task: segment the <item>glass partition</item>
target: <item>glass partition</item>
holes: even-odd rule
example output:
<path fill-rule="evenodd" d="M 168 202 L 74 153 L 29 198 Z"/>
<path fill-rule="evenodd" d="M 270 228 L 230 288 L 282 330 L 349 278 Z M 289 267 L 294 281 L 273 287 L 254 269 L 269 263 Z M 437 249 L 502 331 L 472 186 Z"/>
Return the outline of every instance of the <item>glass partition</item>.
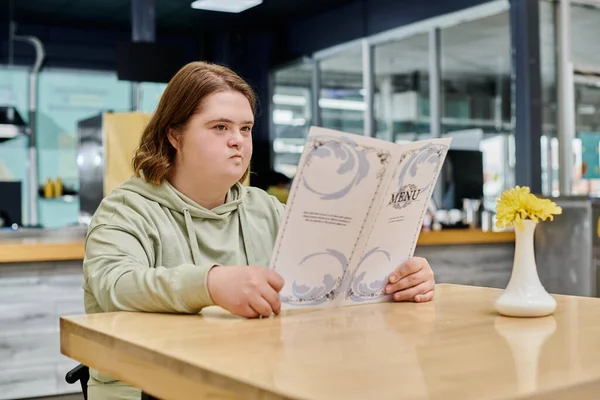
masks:
<path fill-rule="evenodd" d="M 321 115 L 321 125 L 326 128 L 335 129 L 351 133 L 364 134 L 364 118 L 366 107 L 364 96 L 363 75 L 363 57 L 361 44 L 358 43 L 348 48 L 320 61 L 319 65 L 320 71 L 320 89 L 319 108 Z"/>
<path fill-rule="evenodd" d="M 295 176 L 296 170 L 309 128 L 312 122 L 312 112 L 311 87 L 313 67 L 313 63 L 301 63 L 274 71 L 273 76 L 273 86 L 271 130 L 272 134 L 274 157 L 274 170 L 291 178 Z"/>
<path fill-rule="evenodd" d="M 589 50 L 595 48 L 595 41 L 600 31 L 600 9 L 596 6 L 572 3 L 570 11 L 571 15 L 571 46 L 570 53 L 574 71 L 574 89 L 575 137 L 572 144 L 572 181 L 571 190 L 573 195 L 600 195 L 600 161 L 598 157 L 598 149 L 600 142 L 600 53 Z M 559 142 L 557 137 L 558 125 L 558 117 L 556 73 L 557 68 L 556 59 L 557 54 L 555 35 L 556 4 L 548 1 L 540 1 L 542 68 L 542 81 L 544 108 L 544 123 L 543 154 L 547 154 L 543 164 L 542 178 L 545 185 L 545 194 L 559 195 Z"/>
<path fill-rule="evenodd" d="M 481 150 L 483 157 L 484 189 L 484 206 L 489 209 L 495 208 L 496 199 L 505 189 L 514 185 L 514 169 L 515 161 L 513 129 L 511 118 L 511 63 L 510 18 L 508 10 L 486 17 L 467 21 L 441 30 L 441 63 L 443 116 L 442 121 L 442 132 L 446 135 L 463 138 L 460 142 L 455 140 L 453 148 L 459 150 Z"/>
<path fill-rule="evenodd" d="M 512 132 L 511 119 L 511 92 L 510 88 L 511 66 L 510 35 L 510 19 L 508 10 L 500 13 L 480 19 L 469 21 L 443 29 L 441 33 L 442 73 L 442 84 L 444 116 L 442 127 L 444 132 L 466 129 L 482 129 L 486 133 L 508 133 Z"/>
<path fill-rule="evenodd" d="M 509 2 L 491 2 L 486 15 L 483 7 L 440 18 L 439 22 L 427 21 L 381 33 L 365 39 L 375 44 L 372 49 L 373 60 L 375 136 L 386 140 L 402 142 L 426 138 L 430 132 L 430 45 L 433 31 L 440 34 L 440 75 L 441 135 L 462 139 L 453 141 L 453 149 L 467 148 L 481 150 L 483 157 L 485 206 L 493 209 L 497 197 L 502 191 L 515 185 L 515 158 L 514 117 L 512 108 L 513 82 Z M 306 71 L 302 89 L 294 88 L 294 93 L 286 93 L 280 84 L 276 84 L 275 92 L 279 95 L 290 94 L 304 99 L 298 101 L 299 112 L 310 113 L 311 86 L 319 83 L 318 108 L 321 126 L 363 135 L 368 98 L 363 80 L 365 60 L 363 43 L 353 43 L 337 49 L 328 49 L 317 54 L 318 79 L 313 82 L 311 72 Z M 544 194 L 554 193 L 558 188 L 556 72 L 555 4 L 548 0 L 540 0 L 540 31 L 542 110 L 543 125 L 541 143 L 542 185 Z M 573 60 L 580 75 L 600 75 L 600 53 L 590 51 L 600 19 L 600 10 L 592 6 L 573 11 Z M 595 83 L 580 83 L 576 89 L 578 130 L 590 136 L 600 129 L 595 127 L 600 104 Z M 579 133 L 574 145 L 574 160 L 580 173 L 586 167 L 585 142 Z M 277 107 L 277 119 L 294 120 L 296 112 L 283 112 Z M 280 128 L 274 127 L 276 141 L 281 137 Z"/>
<path fill-rule="evenodd" d="M 428 76 L 429 64 L 428 34 L 420 34 L 411 37 L 389 41 L 375 46 L 375 103 L 376 137 L 391 141 L 404 141 L 418 139 L 421 135 L 430 133 L 429 110 L 429 80 Z"/>
<path fill-rule="evenodd" d="M 591 70 L 596 72 L 600 71 L 600 52 L 596 50 L 598 47 L 597 42 L 600 31 L 600 2 L 595 6 L 576 3 L 572 1 L 571 12 L 571 57 L 575 70 Z"/>
<path fill-rule="evenodd" d="M 576 137 L 573 142 L 573 170 L 572 195 L 600 195 L 600 159 L 599 155 L 600 137 L 600 79 L 588 79 L 575 81 L 575 105 Z"/>

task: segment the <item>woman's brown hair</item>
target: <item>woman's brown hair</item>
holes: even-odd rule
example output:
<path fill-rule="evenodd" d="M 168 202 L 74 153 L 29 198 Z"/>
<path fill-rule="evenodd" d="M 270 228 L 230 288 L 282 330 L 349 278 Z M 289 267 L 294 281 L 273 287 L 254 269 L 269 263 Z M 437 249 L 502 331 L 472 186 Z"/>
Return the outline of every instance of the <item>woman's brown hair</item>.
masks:
<path fill-rule="evenodd" d="M 161 183 L 170 173 L 174 165 L 176 150 L 169 141 L 168 136 L 169 129 L 183 129 L 206 97 L 216 92 L 229 91 L 236 91 L 241 93 L 248 99 L 254 115 L 256 110 L 256 96 L 250 85 L 229 68 L 204 62 L 192 62 L 181 68 L 168 84 L 159 102 L 156 110 L 143 133 L 133 159 L 133 168 L 136 176 L 142 175 L 147 182 L 157 185 Z M 249 173 L 249 168 L 239 181 L 243 182 Z"/>

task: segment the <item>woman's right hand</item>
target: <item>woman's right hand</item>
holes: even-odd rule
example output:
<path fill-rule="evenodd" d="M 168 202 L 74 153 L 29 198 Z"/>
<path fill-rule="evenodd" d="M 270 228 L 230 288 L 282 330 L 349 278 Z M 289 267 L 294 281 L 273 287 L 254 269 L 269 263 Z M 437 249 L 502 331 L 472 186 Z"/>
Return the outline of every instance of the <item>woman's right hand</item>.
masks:
<path fill-rule="evenodd" d="M 207 283 L 209 293 L 215 304 L 227 310 L 236 315 L 248 318 L 253 318 L 261 316 L 268 317 L 273 314 L 280 314 L 281 304 L 279 293 L 284 284 L 283 278 L 275 272 L 264 267 L 252 266 L 216 266 L 210 270 Z"/>

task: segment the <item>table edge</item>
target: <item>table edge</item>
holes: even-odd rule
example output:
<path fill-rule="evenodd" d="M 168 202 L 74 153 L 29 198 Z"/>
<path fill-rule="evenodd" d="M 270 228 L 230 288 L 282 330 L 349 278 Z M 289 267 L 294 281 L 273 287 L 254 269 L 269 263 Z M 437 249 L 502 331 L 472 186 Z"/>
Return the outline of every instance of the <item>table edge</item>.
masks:
<path fill-rule="evenodd" d="M 206 382 L 207 385 L 215 385 L 222 389 L 238 392 L 258 392 L 257 399 L 295 400 L 290 396 L 272 389 L 256 385 L 242 379 L 235 378 L 225 374 L 208 369 L 206 367 L 195 364 L 176 358 L 168 357 L 168 361 L 162 365 L 176 365 L 194 369 L 205 375 L 215 379 L 210 382 Z M 115 339 L 104 333 L 93 330 L 76 322 L 73 318 L 82 317 L 80 316 L 62 316 L 59 318 L 60 332 L 60 352 L 65 356 L 77 361 L 63 349 L 63 335 L 75 335 L 95 341 L 103 346 L 111 346 L 115 348 Z M 164 358 L 164 355 L 146 347 L 124 339 L 118 339 L 119 348 L 133 357 L 145 359 L 145 361 L 155 361 L 157 355 Z M 192 376 L 185 374 L 190 379 L 198 379 L 198 376 Z M 139 353 L 136 355 L 132 355 L 132 348 Z M 84 332 L 88 335 L 84 337 L 81 333 Z M 207 380 L 204 378 L 200 377 L 201 380 Z M 124 379 L 114 376 L 120 380 Z"/>

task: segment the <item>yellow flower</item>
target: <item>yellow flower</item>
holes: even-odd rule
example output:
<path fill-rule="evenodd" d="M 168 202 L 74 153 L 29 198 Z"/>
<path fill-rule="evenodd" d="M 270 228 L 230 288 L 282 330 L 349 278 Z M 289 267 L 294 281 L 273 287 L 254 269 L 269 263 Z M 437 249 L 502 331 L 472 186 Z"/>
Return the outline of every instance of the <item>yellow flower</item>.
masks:
<path fill-rule="evenodd" d="M 499 228 L 517 227 L 522 230 L 522 221 L 528 219 L 536 222 L 548 219 L 553 220 L 553 215 L 557 215 L 562 213 L 562 209 L 549 199 L 540 199 L 530 192 L 530 188 L 517 186 L 503 192 L 497 204 L 496 211 L 496 226 Z"/>

